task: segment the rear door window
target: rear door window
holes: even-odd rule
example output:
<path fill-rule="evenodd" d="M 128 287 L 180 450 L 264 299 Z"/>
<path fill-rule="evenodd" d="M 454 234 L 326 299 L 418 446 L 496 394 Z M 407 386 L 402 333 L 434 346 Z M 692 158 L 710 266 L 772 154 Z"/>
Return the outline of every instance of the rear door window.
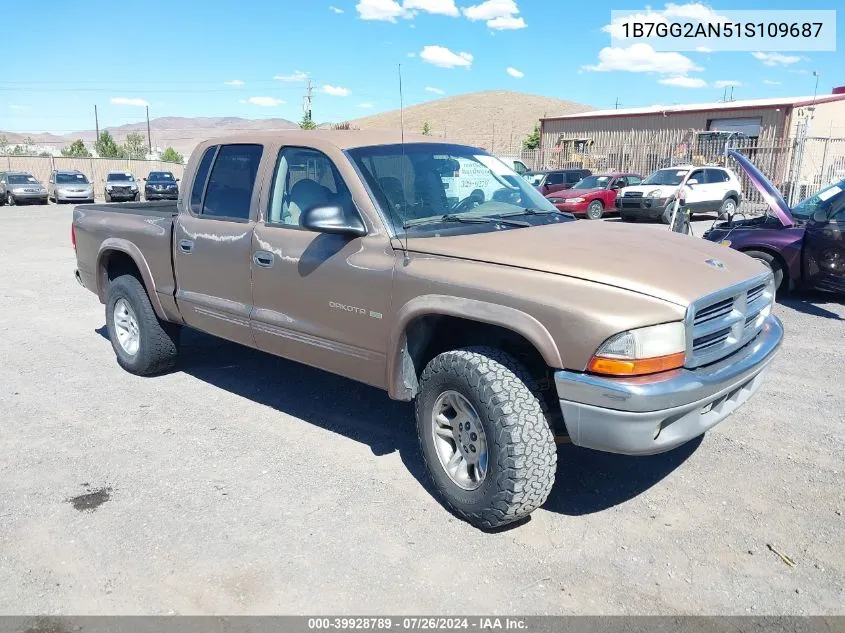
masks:
<path fill-rule="evenodd" d="M 202 199 L 209 171 L 215 154 L 217 150 L 217 146 L 207 148 L 199 164 L 197 171 L 192 187 L 190 202 L 191 211 L 195 214 L 200 214 L 202 207 Z"/>
<path fill-rule="evenodd" d="M 567 172 L 565 175 L 567 184 L 573 184 L 577 182 L 582 179 L 582 172 Z"/>
<path fill-rule="evenodd" d="M 564 173 L 551 173 L 547 175 L 544 185 L 552 185 L 563 184 L 564 180 Z"/>
<path fill-rule="evenodd" d="M 264 147 L 257 144 L 234 144 L 221 146 L 215 158 L 202 204 L 202 216 L 215 218 L 237 220 L 248 220 L 250 216 L 250 207 L 254 187 Z"/>
<path fill-rule="evenodd" d="M 705 169 L 705 181 L 709 184 L 716 184 L 721 183 L 729 181 L 727 175 L 724 171 L 718 169 Z"/>

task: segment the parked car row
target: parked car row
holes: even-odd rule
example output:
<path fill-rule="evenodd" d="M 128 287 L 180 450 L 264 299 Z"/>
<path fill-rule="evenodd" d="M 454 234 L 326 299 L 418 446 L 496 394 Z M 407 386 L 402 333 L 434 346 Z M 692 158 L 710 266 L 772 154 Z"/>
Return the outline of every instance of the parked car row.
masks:
<path fill-rule="evenodd" d="M 7 204 L 33 203 L 47 204 L 49 200 L 59 204 L 68 202 L 81 203 L 93 203 L 95 199 L 95 187 L 85 174 L 77 170 L 55 170 L 51 172 L 46 188 L 30 172 L 0 172 L 0 205 Z M 142 179 L 144 185 L 129 171 L 109 171 L 104 180 L 103 196 L 106 202 L 140 201 L 142 186 L 145 200 L 177 200 L 179 193 L 178 180 L 170 171 L 150 171 L 147 178 Z"/>
<path fill-rule="evenodd" d="M 594 174 L 588 169 L 561 169 L 529 172 L 522 175 L 559 210 L 598 220 L 608 212 L 619 212 L 623 221 L 635 221 L 641 219 L 659 220 L 669 224 L 678 190 L 685 180 L 683 199 L 686 208 L 693 213 L 716 213 L 720 216 L 730 217 L 735 214 L 741 202 L 741 182 L 730 169 L 716 166 L 679 165 L 657 170 L 646 178 L 637 173 L 617 172 Z"/>

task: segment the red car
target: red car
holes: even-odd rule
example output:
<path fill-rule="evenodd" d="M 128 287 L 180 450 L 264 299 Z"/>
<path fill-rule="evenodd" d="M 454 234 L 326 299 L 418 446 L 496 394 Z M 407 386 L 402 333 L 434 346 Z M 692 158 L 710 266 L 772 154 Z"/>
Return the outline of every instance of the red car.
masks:
<path fill-rule="evenodd" d="M 545 197 L 559 210 L 572 213 L 576 215 L 584 215 L 590 219 L 600 219 L 607 210 L 614 210 L 614 203 L 617 195 L 617 191 L 625 187 L 639 184 L 643 179 L 641 175 L 629 173 L 615 173 L 590 175 L 582 179 L 570 189 L 549 194 Z"/>

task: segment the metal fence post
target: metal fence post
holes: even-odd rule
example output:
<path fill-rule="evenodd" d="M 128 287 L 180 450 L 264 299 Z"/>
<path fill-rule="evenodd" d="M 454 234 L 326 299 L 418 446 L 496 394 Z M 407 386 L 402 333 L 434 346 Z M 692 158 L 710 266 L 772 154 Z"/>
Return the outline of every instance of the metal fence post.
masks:
<path fill-rule="evenodd" d="M 820 184 L 822 185 L 826 184 L 825 170 L 829 146 L 831 139 L 829 136 L 825 140 L 820 170 Z"/>

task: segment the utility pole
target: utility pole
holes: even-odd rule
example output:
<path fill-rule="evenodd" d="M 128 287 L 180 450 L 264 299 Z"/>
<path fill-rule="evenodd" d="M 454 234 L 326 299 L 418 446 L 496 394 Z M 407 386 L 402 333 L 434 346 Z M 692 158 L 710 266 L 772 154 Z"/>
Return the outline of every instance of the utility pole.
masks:
<path fill-rule="evenodd" d="M 152 156 L 151 137 L 150 129 L 149 110 L 149 106 L 145 106 L 146 110 L 146 122 L 147 126 L 148 146 L 148 153 Z"/>
<path fill-rule="evenodd" d="M 99 141 L 99 132 L 98 117 L 97 106 L 95 103 L 94 107 L 95 123 L 95 132 L 96 136 L 95 139 L 95 143 Z"/>
<path fill-rule="evenodd" d="M 732 102 L 734 101 L 733 92 L 734 87 L 732 85 L 730 88 L 730 101 Z"/>
<path fill-rule="evenodd" d="M 306 119 L 311 120 L 312 118 L 312 82 L 310 78 L 306 80 L 306 93 L 303 99 L 303 112 Z"/>
<path fill-rule="evenodd" d="M 619 99 L 617 96 L 615 104 L 615 108 L 613 109 L 619 109 L 620 103 L 619 104 Z"/>

